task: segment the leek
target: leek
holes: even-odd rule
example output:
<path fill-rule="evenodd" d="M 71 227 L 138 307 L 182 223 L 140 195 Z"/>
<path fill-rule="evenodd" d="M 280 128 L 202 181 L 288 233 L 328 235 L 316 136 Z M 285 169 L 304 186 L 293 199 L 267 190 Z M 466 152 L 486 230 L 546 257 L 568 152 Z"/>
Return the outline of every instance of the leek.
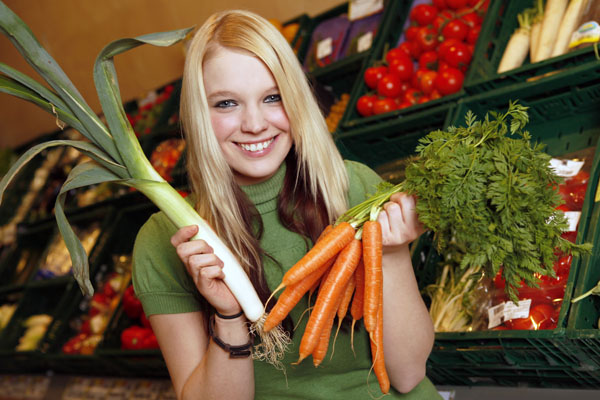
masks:
<path fill-rule="evenodd" d="M 265 334 L 262 330 L 262 324 L 266 317 L 264 307 L 247 275 L 236 258 L 210 227 L 184 199 L 154 169 L 144 154 L 124 111 L 118 86 L 113 57 L 140 45 L 169 46 L 182 40 L 193 28 L 149 34 L 133 38 L 120 39 L 109 44 L 98 54 L 93 71 L 94 80 L 104 115 L 107 121 L 106 126 L 91 109 L 56 62 L 37 40 L 27 25 L 0 0 L 0 31 L 9 38 L 26 60 L 45 80 L 52 90 L 8 66 L 0 62 L 0 92 L 7 93 L 33 103 L 54 115 L 57 119 L 79 131 L 88 141 L 54 140 L 39 144 L 26 151 L 13 165 L 0 182 L 0 206 L 4 191 L 13 178 L 26 163 L 46 148 L 56 146 L 72 146 L 90 157 L 94 161 L 79 165 L 72 170 L 62 187 L 55 204 L 55 215 L 59 229 L 69 250 L 73 267 L 73 274 L 84 294 L 90 297 L 94 290 L 90 282 L 88 258 L 78 238 L 69 224 L 64 211 L 65 194 L 72 189 L 107 182 L 113 182 L 136 188 L 162 210 L 178 228 L 195 224 L 200 228 L 194 239 L 201 238 L 207 241 L 224 264 L 225 282 L 240 304 L 246 316 L 252 323 L 252 330 L 261 335 L 262 343 L 255 348 L 254 357 L 278 365 L 289 339 L 281 330 Z"/>

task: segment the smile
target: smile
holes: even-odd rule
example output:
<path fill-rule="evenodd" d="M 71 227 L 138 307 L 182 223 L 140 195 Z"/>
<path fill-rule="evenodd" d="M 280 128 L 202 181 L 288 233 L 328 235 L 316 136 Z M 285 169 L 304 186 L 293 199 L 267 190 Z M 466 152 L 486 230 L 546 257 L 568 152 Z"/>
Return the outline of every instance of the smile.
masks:
<path fill-rule="evenodd" d="M 255 152 L 261 151 L 267 148 L 274 140 L 274 138 L 258 143 L 248 144 L 238 143 L 239 146 L 246 151 Z"/>

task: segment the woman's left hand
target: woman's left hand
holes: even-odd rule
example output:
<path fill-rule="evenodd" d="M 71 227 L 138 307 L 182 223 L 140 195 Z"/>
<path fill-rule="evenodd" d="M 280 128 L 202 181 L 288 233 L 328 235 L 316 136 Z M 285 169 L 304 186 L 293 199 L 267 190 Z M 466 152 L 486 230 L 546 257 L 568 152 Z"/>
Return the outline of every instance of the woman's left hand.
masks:
<path fill-rule="evenodd" d="M 382 231 L 382 242 L 384 247 L 392 248 L 393 247 L 406 246 L 411 242 L 417 238 L 424 232 L 424 228 L 418 219 L 416 211 L 416 200 L 414 196 L 410 196 L 403 193 L 396 193 L 391 196 L 390 201 L 384 204 L 383 208 L 378 217 L 378 221 L 381 225 Z"/>

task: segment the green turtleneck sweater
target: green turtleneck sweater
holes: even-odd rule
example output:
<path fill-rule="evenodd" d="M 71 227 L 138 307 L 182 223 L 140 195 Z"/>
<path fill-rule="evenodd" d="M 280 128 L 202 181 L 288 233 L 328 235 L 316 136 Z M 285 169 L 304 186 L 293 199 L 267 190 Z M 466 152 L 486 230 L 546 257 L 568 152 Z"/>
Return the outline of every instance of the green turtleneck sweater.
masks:
<path fill-rule="evenodd" d="M 343 325 L 335 342 L 335 352 L 331 358 L 334 330 L 333 330 L 328 353 L 320 366 L 315 368 L 310 357 L 298 365 L 292 365 L 298 358 L 298 348 L 308 317 L 299 318 L 308 305 L 307 296 L 290 312 L 295 328 L 292 345 L 283 362 L 286 367 L 286 375 L 265 362 L 255 361 L 255 399 L 342 399 L 346 400 L 378 398 L 381 394 L 376 378 L 370 371 L 371 363 L 369 340 L 361 323 L 355 328 L 354 343 L 355 357 L 351 350 L 349 327 Z M 200 310 L 200 295 L 169 242 L 176 229 L 162 212 L 153 215 L 142 227 L 136 240 L 133 257 L 133 285 L 147 315 L 166 313 L 182 313 Z M 268 285 L 272 290 L 278 286 L 285 272 L 299 260 L 308 250 L 307 241 L 299 235 L 288 230 L 281 225 L 277 213 L 277 200 L 282 187 L 285 174 L 285 163 L 269 180 L 258 184 L 241 187 L 261 214 L 264 230 L 260 243 L 263 250 L 270 256 L 263 259 L 264 272 Z M 370 194 L 375 192 L 375 186 L 382 180 L 375 172 L 362 164 L 346 161 L 350 187 L 348 197 L 350 207 L 363 201 Z M 435 400 L 440 398 L 436 390 L 428 379 L 424 379 L 410 394 L 400 394 L 391 389 L 391 398 Z"/>

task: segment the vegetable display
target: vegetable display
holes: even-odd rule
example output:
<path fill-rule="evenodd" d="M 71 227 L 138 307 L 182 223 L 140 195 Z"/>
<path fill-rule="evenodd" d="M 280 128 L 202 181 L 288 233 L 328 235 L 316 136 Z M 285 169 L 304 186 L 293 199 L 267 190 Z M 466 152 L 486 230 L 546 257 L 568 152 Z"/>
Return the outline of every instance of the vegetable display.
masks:
<path fill-rule="evenodd" d="M 353 301 L 362 303 L 362 318 L 371 339 L 373 361 L 381 389 L 385 394 L 389 384 L 380 364 L 383 358 L 381 332 L 382 283 L 381 272 L 381 232 L 377 217 L 382 207 L 394 193 L 402 191 L 419 196 L 416 208 L 420 221 L 433 232 L 437 249 L 442 253 L 449 249 L 463 253 L 459 265 L 464 270 L 465 286 L 473 286 L 470 277 L 483 271 L 489 278 L 499 274 L 505 283 L 503 288 L 509 299 L 518 302 L 518 290 L 522 285 L 536 286 L 540 278 L 556 276 L 553 267 L 559 251 L 566 255 L 590 251 L 590 244 L 576 244 L 560 236 L 568 227 L 564 212 L 556 208 L 563 202 L 556 186 L 562 181 L 550 166 L 550 156 L 543 152 L 543 144 L 531 144 L 531 138 L 525 127 L 528 121 L 527 107 L 511 101 L 505 114 L 491 111 L 480 121 L 469 111 L 466 116 L 466 126 L 434 131 L 421 139 L 417 149 L 418 157 L 406 167 L 406 180 L 398 184 L 381 183 L 376 193 L 341 216 L 304 257 L 285 274 L 279 288 L 302 285 L 304 293 L 319 279 L 315 275 L 325 276 L 303 337 L 298 362 L 313 354 L 320 334 L 328 329 L 352 273 L 358 282 L 361 255 L 364 266 L 364 298 L 358 293 Z M 361 313 L 352 311 L 353 319 L 360 319 Z M 275 325 L 268 316 L 266 325 Z M 285 310 L 292 309 L 288 301 Z M 335 259 L 328 272 L 328 264 Z M 279 315 L 280 322 L 286 315 Z M 274 309 L 279 307 L 279 299 Z"/>
<path fill-rule="evenodd" d="M 22 155 L 0 182 L 0 199 L 8 185 L 24 164 L 44 149 L 55 146 L 72 146 L 91 158 L 94 162 L 83 163 L 73 168 L 61 189 L 55 204 L 55 215 L 59 228 L 71 255 L 74 275 L 84 294 L 91 295 L 94 290 L 90 281 L 87 255 L 66 219 L 64 205 L 66 193 L 71 189 L 106 182 L 114 182 L 135 188 L 148 197 L 178 227 L 196 225 L 200 228 L 195 238 L 201 238 L 207 241 L 224 264 L 225 282 L 240 304 L 246 316 L 253 324 L 254 331 L 262 335 L 262 324 L 265 317 L 263 305 L 243 268 L 234 255 L 224 244 L 212 229 L 182 197 L 153 168 L 144 154 L 123 108 L 113 60 L 114 56 L 141 45 L 169 46 L 185 38 L 192 28 L 117 40 L 108 45 L 99 53 L 94 66 L 94 80 L 106 122 L 106 126 L 90 108 L 58 64 L 41 45 L 24 22 L 0 0 L 0 29 L 38 73 L 47 81 L 51 90 L 5 64 L 0 64 L 0 91 L 32 102 L 55 116 L 61 124 L 66 123 L 81 133 L 89 141 L 55 140 L 42 143 L 31 148 Z M 272 330 L 270 334 L 261 336 L 262 342 L 256 350 L 254 356 L 277 364 L 287 337 L 281 330 Z"/>
<path fill-rule="evenodd" d="M 475 46 L 489 2 L 488 0 L 448 2 L 447 1 L 417 2 L 410 11 L 408 20 L 398 44 L 392 44 L 393 48 L 384 50 L 382 57 L 365 70 L 363 78 L 368 91 L 359 98 L 355 106 L 359 116 L 366 117 L 399 110 L 458 92 L 462 88 L 465 74 L 471 62 Z"/>

